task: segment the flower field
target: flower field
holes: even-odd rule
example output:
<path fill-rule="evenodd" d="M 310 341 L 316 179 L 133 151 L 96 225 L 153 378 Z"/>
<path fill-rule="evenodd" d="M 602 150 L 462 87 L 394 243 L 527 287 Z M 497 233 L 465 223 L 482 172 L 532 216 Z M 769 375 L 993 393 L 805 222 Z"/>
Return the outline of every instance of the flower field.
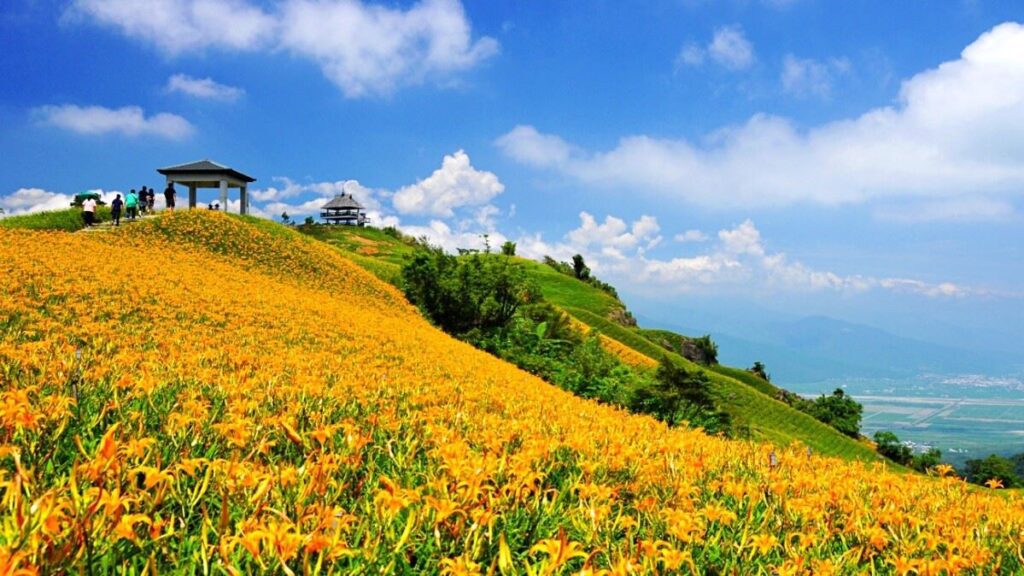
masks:
<path fill-rule="evenodd" d="M 0 230 L 0 550 L 0 574 L 179 571 L 212 574 L 271 572 L 290 574 L 628 574 L 692 572 L 787 574 L 1001 574 L 1024 573 L 1024 498 L 971 487 L 956 479 L 894 473 L 877 466 L 821 458 L 796 445 L 787 449 L 715 438 L 576 398 L 447 336 L 426 323 L 398 292 L 315 240 L 202 211 L 175 213 L 111 233 L 93 234 Z"/>

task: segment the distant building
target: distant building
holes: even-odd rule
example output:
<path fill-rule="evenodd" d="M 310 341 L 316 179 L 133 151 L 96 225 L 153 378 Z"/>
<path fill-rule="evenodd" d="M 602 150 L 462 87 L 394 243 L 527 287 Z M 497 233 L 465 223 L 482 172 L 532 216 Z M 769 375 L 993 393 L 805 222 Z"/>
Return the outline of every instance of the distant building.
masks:
<path fill-rule="evenodd" d="M 365 214 L 364 207 L 350 194 L 343 193 L 336 196 L 326 204 L 321 207 L 320 217 L 326 222 L 330 224 L 337 224 L 357 226 L 364 226 L 369 220 Z"/>

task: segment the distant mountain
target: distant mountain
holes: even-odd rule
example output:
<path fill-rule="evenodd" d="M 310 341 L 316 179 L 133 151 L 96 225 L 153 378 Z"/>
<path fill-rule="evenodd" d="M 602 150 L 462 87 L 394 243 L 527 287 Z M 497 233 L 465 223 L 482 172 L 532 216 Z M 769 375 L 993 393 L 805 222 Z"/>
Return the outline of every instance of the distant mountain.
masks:
<path fill-rule="evenodd" d="M 1000 374 L 1015 371 L 1016 367 L 1005 355 L 937 344 L 895 335 L 875 327 L 819 316 L 782 320 L 776 319 L 750 325 L 743 332 L 745 336 L 718 330 L 713 326 L 699 327 L 674 325 L 672 321 L 637 316 L 641 323 L 691 334 L 710 333 L 719 346 L 719 358 L 723 363 L 747 367 L 757 360 L 765 363 L 774 379 L 781 384 L 808 382 L 846 378 L 902 378 L 928 373 L 971 373 Z"/>

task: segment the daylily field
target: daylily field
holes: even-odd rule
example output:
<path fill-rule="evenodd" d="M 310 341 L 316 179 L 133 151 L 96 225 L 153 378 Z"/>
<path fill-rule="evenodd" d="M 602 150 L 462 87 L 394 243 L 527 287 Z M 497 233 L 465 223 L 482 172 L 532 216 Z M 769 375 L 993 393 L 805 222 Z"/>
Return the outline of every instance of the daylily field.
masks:
<path fill-rule="evenodd" d="M 181 212 L 108 233 L 78 234 L 0 229 L 0 573 L 101 573 L 472 574 L 732 574 L 1003 574 L 1024 573 L 1024 498 L 1018 493 L 969 487 L 945 469 L 930 477 L 819 457 L 798 446 L 784 448 L 712 438 L 574 397 L 435 330 L 394 290 L 322 243 L 218 213 Z"/>

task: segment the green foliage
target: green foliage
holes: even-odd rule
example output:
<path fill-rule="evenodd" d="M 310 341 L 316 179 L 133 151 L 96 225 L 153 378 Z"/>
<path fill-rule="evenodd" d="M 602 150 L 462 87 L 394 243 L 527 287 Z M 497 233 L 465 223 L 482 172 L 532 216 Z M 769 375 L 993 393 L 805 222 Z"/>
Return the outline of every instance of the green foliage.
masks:
<path fill-rule="evenodd" d="M 1024 486 L 1024 480 L 1016 473 L 1014 461 L 1008 458 L 992 454 L 983 459 L 967 460 L 965 470 L 965 476 L 968 481 L 977 484 L 984 484 L 990 480 L 999 480 L 1005 488 L 1014 488 Z"/>
<path fill-rule="evenodd" d="M 913 453 L 910 447 L 902 444 L 894 433 L 887 431 L 879 431 L 874 434 L 874 440 L 877 446 L 877 450 L 880 454 L 897 463 L 903 465 L 910 465 L 913 459 Z"/>
<path fill-rule="evenodd" d="M 858 438 L 863 407 L 851 397 L 847 396 L 841 388 L 837 388 L 830 397 L 823 395 L 811 402 L 805 411 L 820 421 L 831 426 L 840 432 L 852 438 Z"/>
<path fill-rule="evenodd" d="M 49 211 L 10 216 L 0 219 L 0 227 L 39 230 L 53 230 L 76 231 L 85 227 L 80 208 L 70 208 L 63 210 Z M 110 217 L 109 206 L 98 206 L 96 214 L 97 222 L 109 221 Z"/>
<path fill-rule="evenodd" d="M 311 226 L 315 225 L 315 221 L 313 217 L 311 216 L 307 216 L 304 220 L 304 225 L 307 226 Z"/>
<path fill-rule="evenodd" d="M 938 448 L 930 448 L 926 452 L 915 455 L 910 447 L 902 443 L 894 433 L 887 431 L 878 431 L 873 436 L 878 453 L 898 464 L 906 466 L 918 471 L 924 472 L 942 463 L 941 452 Z"/>
<path fill-rule="evenodd" d="M 449 255 L 439 248 L 420 250 L 402 270 L 402 286 L 409 300 L 418 306 L 430 320 L 450 334 L 461 336 L 474 329 L 487 330 L 504 327 L 514 316 L 520 305 L 536 299 L 537 289 L 527 278 L 524 270 L 509 257 L 484 255 L 474 253 L 461 257 Z"/>
<path fill-rule="evenodd" d="M 586 280 L 590 277 L 590 268 L 585 264 L 584 258 L 581 254 L 577 254 L 572 257 L 572 266 L 574 275 L 577 279 Z"/>
<path fill-rule="evenodd" d="M 507 241 L 501 245 L 501 253 L 506 256 L 515 256 L 516 252 L 517 243 L 511 241 Z"/>
<path fill-rule="evenodd" d="M 771 380 L 770 376 L 767 372 L 764 364 L 759 361 L 755 361 L 752 367 L 748 369 L 749 372 L 762 379 L 768 382 L 772 381 Z"/>
<path fill-rule="evenodd" d="M 287 212 L 286 211 L 281 214 L 280 218 L 282 223 L 285 224 L 289 224 L 291 223 L 291 219 Z"/>
<path fill-rule="evenodd" d="M 698 359 L 693 359 L 702 365 L 713 365 L 718 363 L 717 359 L 718 349 L 717 344 L 711 339 L 710 335 L 705 335 L 700 337 L 691 339 L 691 341 L 698 352 Z"/>
<path fill-rule="evenodd" d="M 705 427 L 712 431 L 727 429 L 729 423 L 726 414 L 716 411 L 709 380 L 702 371 L 689 371 L 664 358 L 659 365 L 654 382 L 648 386 L 637 389 L 633 395 L 632 406 L 634 410 L 651 414 L 669 424 L 678 424 L 685 421 L 693 425 Z"/>

